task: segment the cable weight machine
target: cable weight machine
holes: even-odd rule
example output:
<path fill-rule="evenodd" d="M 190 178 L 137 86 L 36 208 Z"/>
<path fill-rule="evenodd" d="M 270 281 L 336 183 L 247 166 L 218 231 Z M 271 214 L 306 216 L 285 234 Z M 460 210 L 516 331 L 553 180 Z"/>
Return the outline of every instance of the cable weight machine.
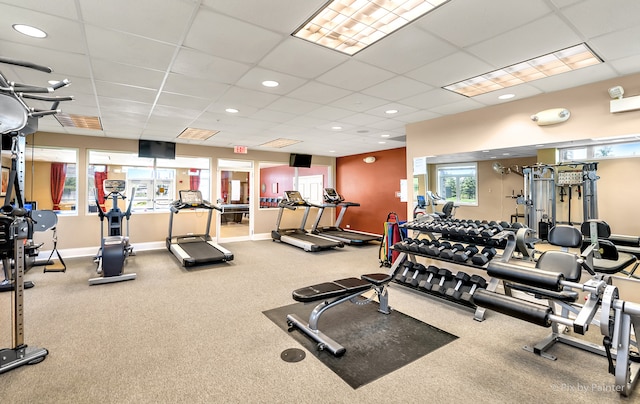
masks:
<path fill-rule="evenodd" d="M 0 250 L 9 280 L 12 284 L 11 311 L 12 347 L 0 349 L 0 374 L 22 366 L 36 364 L 44 360 L 48 354 L 47 349 L 27 346 L 24 341 L 24 290 L 25 286 L 24 275 L 26 265 L 25 261 L 25 245 L 33 228 L 33 220 L 29 211 L 25 209 L 24 196 L 22 192 L 24 188 L 25 136 L 37 132 L 39 118 L 48 115 L 53 115 L 59 112 L 58 107 L 60 102 L 73 100 L 72 96 L 58 96 L 39 95 L 50 93 L 69 84 L 66 79 L 48 87 L 41 87 L 9 81 L 0 71 L 0 137 L 11 137 L 11 167 L 4 204 L 0 209 Z M 0 57 L 0 63 L 31 69 L 47 73 L 53 72 L 50 68 L 27 62 Z M 24 99 L 53 103 L 49 109 L 39 109 L 30 107 Z"/>
<path fill-rule="evenodd" d="M 597 195 L 597 162 L 586 163 L 580 162 L 552 164 L 539 164 L 523 167 L 524 181 L 523 198 L 519 198 L 518 203 L 525 205 L 525 219 L 527 226 L 537 232 L 537 238 L 546 239 L 550 228 L 556 225 L 557 217 L 557 200 L 558 188 L 560 192 L 560 199 L 564 203 L 564 196 L 571 195 L 573 187 L 577 187 L 579 196 L 582 200 L 582 222 L 598 218 Z M 568 223 L 571 224 L 571 199 L 569 199 Z M 564 193 L 565 186 L 569 188 L 569 193 Z"/>

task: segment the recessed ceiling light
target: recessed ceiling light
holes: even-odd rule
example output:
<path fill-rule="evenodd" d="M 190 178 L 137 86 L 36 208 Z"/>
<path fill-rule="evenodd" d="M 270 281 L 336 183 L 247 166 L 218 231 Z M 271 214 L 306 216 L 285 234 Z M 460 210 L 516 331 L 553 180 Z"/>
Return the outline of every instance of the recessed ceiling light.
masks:
<path fill-rule="evenodd" d="M 336 130 L 340 130 L 343 128 L 340 126 L 332 126 L 331 129 Z"/>
<path fill-rule="evenodd" d="M 334 0 L 327 3 L 308 20 L 299 27 L 292 35 L 319 45 L 342 52 L 348 55 L 353 55 L 409 23 L 428 13 L 449 0 L 432 0 L 428 1 L 406 0 L 383 1 L 379 0 Z"/>
<path fill-rule="evenodd" d="M 603 63 L 602 59 L 591 50 L 584 42 L 577 45 L 531 59 L 448 85 L 443 88 L 467 97 L 471 97 L 529 82 L 585 67 Z"/>
<path fill-rule="evenodd" d="M 47 33 L 40 29 L 32 26 L 21 24 L 13 24 L 12 26 L 14 30 L 25 35 L 36 38 L 43 38 L 47 37 Z"/>
<path fill-rule="evenodd" d="M 268 80 L 262 82 L 262 85 L 266 87 L 276 87 L 280 84 L 276 81 Z"/>
<path fill-rule="evenodd" d="M 238 113 L 239 111 L 238 109 L 232 108 L 229 108 L 225 109 L 226 112 L 231 113 Z"/>
<path fill-rule="evenodd" d="M 334 153 L 337 151 L 333 150 L 329 150 L 330 153 Z"/>
<path fill-rule="evenodd" d="M 511 154 L 507 152 L 503 152 L 505 153 L 502 153 L 502 155 L 506 156 Z"/>
<path fill-rule="evenodd" d="M 489 150 L 484 150 L 481 152 L 485 153 L 489 153 L 491 151 Z"/>
<path fill-rule="evenodd" d="M 383 134 L 380 136 L 386 138 L 391 136 L 388 134 Z"/>
<path fill-rule="evenodd" d="M 386 142 L 384 141 L 379 141 L 378 144 L 386 144 Z"/>
<path fill-rule="evenodd" d="M 510 99 L 515 97 L 515 94 L 509 93 L 508 94 L 504 94 L 497 97 L 499 98 L 497 99 L 504 100 Z"/>
<path fill-rule="evenodd" d="M 264 147 L 281 148 L 295 144 L 299 143 L 302 141 L 300 140 L 281 138 L 279 138 L 274 140 L 258 145 Z"/>
<path fill-rule="evenodd" d="M 385 113 L 388 114 L 393 114 L 398 113 L 398 110 L 396 109 L 389 109 L 391 110 L 386 110 Z"/>

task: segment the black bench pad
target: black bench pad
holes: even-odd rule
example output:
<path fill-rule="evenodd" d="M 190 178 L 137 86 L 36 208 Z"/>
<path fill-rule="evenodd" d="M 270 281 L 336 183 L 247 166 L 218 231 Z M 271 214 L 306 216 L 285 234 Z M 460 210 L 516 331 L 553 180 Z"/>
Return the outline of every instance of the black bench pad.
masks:
<path fill-rule="evenodd" d="M 328 299 L 354 293 L 368 290 L 372 287 L 372 283 L 356 278 L 347 278 L 331 282 L 327 282 L 306 287 L 298 289 L 292 292 L 293 299 L 300 302 L 310 302 L 318 300 Z"/>

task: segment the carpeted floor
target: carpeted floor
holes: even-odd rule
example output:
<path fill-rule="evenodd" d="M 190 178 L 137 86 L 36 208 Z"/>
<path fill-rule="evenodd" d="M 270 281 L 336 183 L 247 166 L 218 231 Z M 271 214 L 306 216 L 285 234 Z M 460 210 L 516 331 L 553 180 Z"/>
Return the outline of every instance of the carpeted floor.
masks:
<path fill-rule="evenodd" d="M 392 283 L 389 292 L 389 303 L 396 311 L 460 337 L 448 344 L 354 390 L 308 350 L 304 360 L 292 364 L 279 357 L 285 349 L 302 347 L 262 312 L 293 304 L 290 291 L 307 285 L 379 271 L 377 245 L 314 253 L 268 240 L 225 244 L 235 255 L 234 261 L 186 271 L 167 250 L 143 251 L 130 258 L 125 271 L 138 273 L 136 280 L 116 284 L 89 286 L 87 280 L 95 275 L 91 257 L 65 258 L 67 273 L 44 273 L 37 267 L 25 275 L 37 285 L 25 292 L 25 343 L 49 349 L 49 356 L 41 364 L 26 366 L 0 375 L 0 400 L 4 403 L 351 403 L 594 403 L 640 402 L 638 392 L 626 400 L 610 389 L 615 378 L 607 373 L 607 359 L 566 346 L 551 348 L 558 361 L 549 361 L 522 350 L 522 345 L 535 343 L 547 335 L 549 330 L 495 313 L 488 313 L 486 321 L 475 322 L 472 311 L 412 292 Z M 0 294 L 0 347 L 11 346 L 10 294 Z"/>

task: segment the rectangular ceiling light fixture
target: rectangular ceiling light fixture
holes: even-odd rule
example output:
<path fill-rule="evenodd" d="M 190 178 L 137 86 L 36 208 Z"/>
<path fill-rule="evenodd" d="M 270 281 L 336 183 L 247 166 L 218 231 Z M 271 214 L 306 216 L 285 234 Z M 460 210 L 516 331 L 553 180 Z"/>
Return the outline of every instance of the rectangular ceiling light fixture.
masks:
<path fill-rule="evenodd" d="M 276 148 L 281 148 L 302 142 L 299 140 L 289 139 L 283 138 L 279 138 L 263 144 L 262 144 L 258 146 Z"/>
<path fill-rule="evenodd" d="M 336 50 L 351 56 L 409 23 L 451 0 L 331 0 L 294 32 L 293 36 Z"/>
<path fill-rule="evenodd" d="M 471 97 L 547 77 L 593 65 L 604 62 L 583 42 L 582 44 L 577 45 L 497 70 L 443 87 L 443 88 L 465 96 Z"/>
<path fill-rule="evenodd" d="M 183 130 L 177 138 L 181 139 L 196 140 L 206 140 L 218 133 L 220 131 L 202 129 L 192 128 L 187 128 Z"/>
<path fill-rule="evenodd" d="M 100 119 L 98 117 L 77 115 L 71 114 L 62 113 L 58 113 L 54 115 L 55 119 L 59 122 L 61 126 L 66 127 L 71 127 L 87 129 L 99 130 L 103 129 L 101 125 Z"/>

